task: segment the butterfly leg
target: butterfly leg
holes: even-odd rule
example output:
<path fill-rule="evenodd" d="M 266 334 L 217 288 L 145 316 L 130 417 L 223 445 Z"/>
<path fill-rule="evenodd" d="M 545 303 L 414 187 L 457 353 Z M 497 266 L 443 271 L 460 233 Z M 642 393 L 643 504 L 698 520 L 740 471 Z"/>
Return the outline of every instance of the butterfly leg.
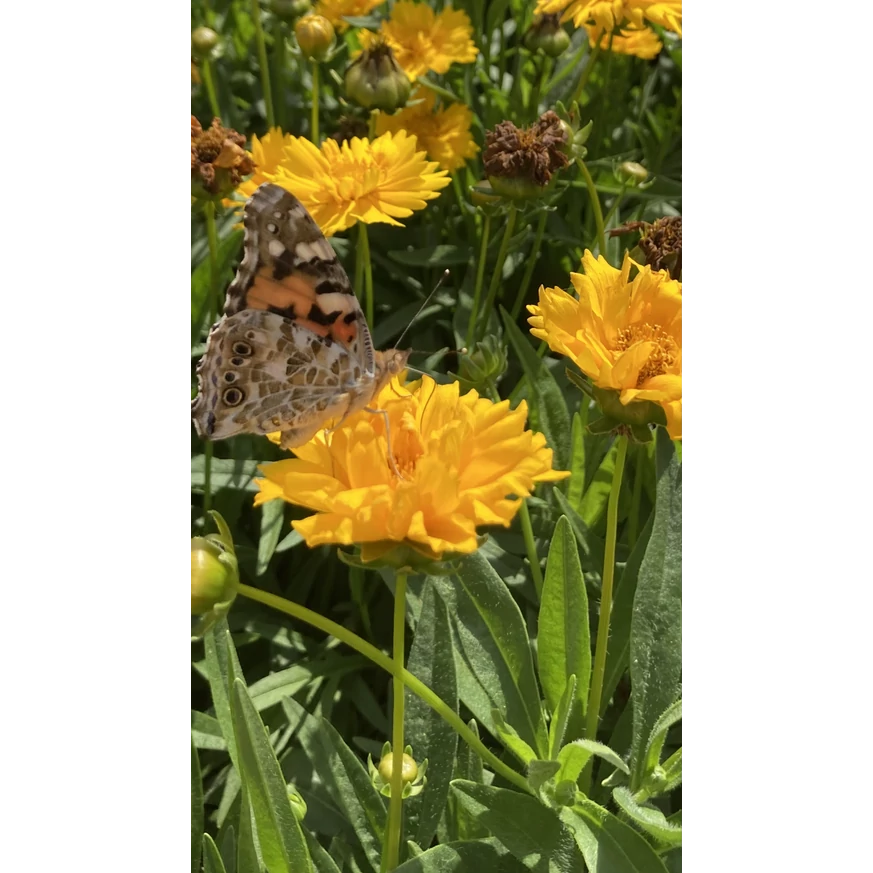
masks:
<path fill-rule="evenodd" d="M 396 465 L 391 447 L 390 420 L 387 411 L 382 409 L 373 409 L 369 407 L 364 407 L 364 411 L 372 414 L 381 415 L 384 420 L 386 432 L 387 448 L 387 459 L 392 470 L 399 479 L 404 480 L 405 478 L 400 472 Z"/>

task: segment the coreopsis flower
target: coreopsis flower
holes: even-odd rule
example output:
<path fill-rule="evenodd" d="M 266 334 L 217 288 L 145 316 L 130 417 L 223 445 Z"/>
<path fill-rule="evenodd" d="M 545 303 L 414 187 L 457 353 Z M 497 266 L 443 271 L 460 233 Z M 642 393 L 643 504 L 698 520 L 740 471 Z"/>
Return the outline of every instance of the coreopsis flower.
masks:
<path fill-rule="evenodd" d="M 592 22 L 608 34 L 617 26 L 629 20 L 635 27 L 642 27 L 645 19 L 675 32 L 681 37 L 681 0 L 538 0 L 535 12 L 539 14 L 561 14 L 561 21 L 573 20 L 575 27 L 581 27 Z"/>
<path fill-rule="evenodd" d="M 472 39 L 472 26 L 468 16 L 463 10 L 455 10 L 449 5 L 437 14 L 429 4 L 399 0 L 393 8 L 389 20 L 382 22 L 380 33 L 391 47 L 398 62 L 411 81 L 430 71 L 444 74 L 453 63 L 473 63 L 478 55 L 478 49 Z M 366 31 L 359 33 L 363 47 L 367 48 L 376 35 Z"/>
<path fill-rule="evenodd" d="M 426 201 L 439 196 L 438 191 L 450 183 L 447 172 L 439 169 L 436 162 L 427 162 L 425 153 L 418 149 L 416 137 L 400 132 L 386 133 L 372 141 L 355 137 L 341 145 L 332 139 L 326 139 L 319 148 L 303 137 L 289 137 L 273 180 L 299 198 L 327 237 L 344 230 L 358 222 L 403 225 L 397 219 L 407 218 L 426 206 Z"/>
<path fill-rule="evenodd" d="M 335 29 L 342 35 L 351 25 L 344 18 L 349 17 L 362 17 L 367 15 L 375 8 L 385 2 L 385 0 L 320 0 L 315 9 L 315 13 L 328 19 Z"/>
<path fill-rule="evenodd" d="M 569 473 L 552 470 L 552 452 L 542 434 L 525 429 L 527 410 L 524 400 L 512 411 L 507 400 L 496 404 L 472 391 L 461 396 L 457 382 L 439 385 L 427 376 L 407 385 L 395 376 L 370 406 L 385 411 L 390 427 L 386 428 L 386 415 L 366 411 L 356 412 L 331 433 L 321 432 L 306 445 L 292 450 L 297 457 L 263 466 L 256 505 L 277 498 L 315 510 L 315 514 L 291 523 L 311 547 L 327 543 L 362 545 L 361 560 L 371 562 L 404 545 L 434 561 L 446 554 L 468 554 L 478 549 L 477 527 L 484 525 L 508 525 L 536 483 L 562 480 Z"/>
<path fill-rule="evenodd" d="M 610 48 L 611 52 L 635 56 L 645 60 L 650 60 L 657 56 L 663 48 L 663 44 L 653 29 L 646 26 L 639 27 L 632 25 L 621 28 L 619 32 L 611 36 L 603 31 L 598 25 L 585 25 L 589 35 L 589 44 L 594 48 L 598 35 L 601 35 L 600 42 L 601 49 L 606 50 Z"/>
<path fill-rule="evenodd" d="M 550 183 L 554 172 L 568 165 L 569 161 L 566 150 L 569 139 L 567 131 L 556 113 L 549 109 L 529 128 L 519 129 L 510 121 L 499 122 L 493 130 L 486 132 L 483 162 L 485 171 L 495 192 L 510 197 L 538 197 Z"/>
<path fill-rule="evenodd" d="M 243 177 L 253 172 L 254 164 L 251 156 L 244 149 L 245 137 L 233 130 L 222 127 L 219 119 L 214 118 L 210 127 L 204 131 L 199 121 L 192 115 L 191 120 L 191 157 L 192 197 L 221 198 L 240 185 Z"/>
<path fill-rule="evenodd" d="M 392 115 L 380 114 L 377 118 L 377 133 L 403 130 L 417 137 L 420 146 L 424 148 L 429 158 L 438 162 L 442 168 L 451 172 L 459 168 L 478 153 L 479 148 L 474 141 L 470 130 L 473 117 L 472 111 L 465 104 L 453 103 L 441 109 L 435 109 L 436 95 L 430 89 L 419 87 L 410 98 L 415 103 Z"/>
<path fill-rule="evenodd" d="M 547 342 L 551 349 L 571 359 L 591 380 L 605 413 L 622 421 L 649 421 L 646 402 L 662 407 L 668 432 L 673 439 L 681 439 L 682 399 L 681 284 L 664 271 L 655 272 L 648 266 L 642 267 L 632 281 L 628 278 L 633 263 L 626 253 L 621 270 L 612 267 L 602 256 L 595 259 L 587 249 L 582 259 L 583 273 L 570 273 L 571 282 L 578 296 L 574 297 L 562 289 L 540 287 L 538 304 L 529 306 L 531 334 Z"/>
<path fill-rule="evenodd" d="M 251 155 L 255 164 L 254 173 L 237 187 L 236 192 L 242 200 L 246 200 L 265 182 L 273 180 L 279 164 L 283 158 L 283 151 L 286 145 L 295 139 L 292 135 L 283 133 L 279 127 L 273 127 L 262 138 L 252 134 L 251 141 Z"/>

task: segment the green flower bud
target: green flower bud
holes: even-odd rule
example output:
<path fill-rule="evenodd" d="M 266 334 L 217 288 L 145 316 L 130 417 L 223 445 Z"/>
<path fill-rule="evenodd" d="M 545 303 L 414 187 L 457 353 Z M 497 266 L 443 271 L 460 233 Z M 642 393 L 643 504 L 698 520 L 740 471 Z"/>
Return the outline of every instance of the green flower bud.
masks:
<path fill-rule="evenodd" d="M 366 109 L 377 109 L 387 112 L 393 112 L 406 104 L 411 92 L 411 83 L 397 63 L 389 46 L 383 42 L 378 42 L 369 49 L 364 51 L 348 68 L 345 75 L 345 87 L 347 96 Z"/>
<path fill-rule="evenodd" d="M 307 805 L 305 801 L 293 785 L 289 784 L 286 787 L 286 793 L 295 817 L 298 822 L 302 822 L 307 812 Z"/>
<path fill-rule="evenodd" d="M 310 12 L 312 7 L 311 0 L 271 0 L 270 9 L 276 17 L 282 20 L 290 22 Z"/>
<path fill-rule="evenodd" d="M 457 377 L 466 391 L 472 388 L 480 390 L 489 386 L 495 386 L 501 379 L 507 368 L 507 354 L 505 346 L 494 336 L 488 335 L 481 341 L 476 343 L 473 349 L 467 354 L 461 355 L 459 373 Z"/>
<path fill-rule="evenodd" d="M 208 27 L 203 26 L 195 29 L 192 33 L 192 50 L 195 56 L 202 58 L 207 58 L 218 44 L 219 36 L 215 31 Z"/>
<path fill-rule="evenodd" d="M 192 566 L 191 589 L 191 614 L 201 617 L 194 635 L 198 637 L 216 621 L 227 614 L 236 596 L 239 584 L 237 561 L 229 529 L 221 516 L 213 510 L 210 514 L 219 529 L 219 533 L 201 537 L 193 537 L 191 543 L 191 562 Z"/>
<path fill-rule="evenodd" d="M 545 14 L 535 19 L 532 25 L 524 36 L 524 45 L 532 52 L 540 51 L 552 58 L 556 58 L 565 52 L 570 43 L 570 37 L 560 23 L 560 18 L 558 14 Z"/>
<path fill-rule="evenodd" d="M 648 172 L 645 167 L 638 163 L 629 161 L 625 161 L 620 164 L 618 168 L 618 172 L 619 178 L 629 184 L 634 185 L 644 182 L 648 177 Z"/>
<path fill-rule="evenodd" d="M 335 32 L 332 24 L 328 19 L 320 15 L 306 15 L 298 20 L 295 26 L 295 33 L 298 44 L 305 58 L 320 62 L 327 58 L 335 42 Z"/>
<path fill-rule="evenodd" d="M 502 201 L 502 197 L 493 193 L 493 189 L 491 183 L 487 178 L 480 181 L 475 185 L 470 188 L 470 196 L 472 205 L 483 208 L 493 208 L 499 206 Z"/>
<path fill-rule="evenodd" d="M 410 783 L 414 781 L 418 774 L 418 766 L 414 759 L 408 754 L 404 753 L 402 757 L 401 776 L 402 783 Z M 379 763 L 378 767 L 379 775 L 387 782 L 391 782 L 393 775 L 393 753 L 389 751 L 389 753 L 383 756 Z"/>
<path fill-rule="evenodd" d="M 419 766 L 413 759 L 411 746 L 407 745 L 402 756 L 401 776 L 402 788 L 402 799 L 415 796 L 422 792 L 427 782 L 426 773 L 428 762 L 426 758 Z M 381 760 L 377 768 L 373 762 L 372 757 L 368 755 L 368 769 L 372 784 L 383 796 L 391 797 L 391 781 L 393 774 L 393 754 L 390 742 L 383 744 Z"/>

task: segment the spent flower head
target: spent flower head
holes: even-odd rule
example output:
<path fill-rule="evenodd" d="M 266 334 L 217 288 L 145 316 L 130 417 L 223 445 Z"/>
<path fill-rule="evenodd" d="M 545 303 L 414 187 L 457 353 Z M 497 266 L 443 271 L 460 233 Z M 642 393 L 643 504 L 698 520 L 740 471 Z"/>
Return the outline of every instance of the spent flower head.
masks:
<path fill-rule="evenodd" d="M 552 453 L 543 435 L 526 429 L 527 406 L 523 400 L 513 411 L 506 400 L 496 404 L 472 391 L 461 397 L 458 382 L 439 385 L 427 376 L 406 386 L 398 377 L 384 387 L 370 407 L 387 412 L 387 417 L 367 411 L 356 412 L 331 433 L 321 432 L 306 445 L 292 450 L 297 457 L 263 466 L 256 504 L 278 498 L 315 510 L 315 514 L 291 524 L 311 547 L 326 543 L 361 544 L 361 560 L 368 562 L 383 558 L 399 544 L 435 561 L 447 555 L 473 553 L 480 544 L 477 527 L 487 525 L 509 526 L 523 499 L 531 494 L 537 482 L 559 481 L 569 474 L 552 469 Z"/>
<path fill-rule="evenodd" d="M 642 267 L 632 281 L 629 274 L 634 264 L 627 253 L 620 271 L 586 250 L 582 260 L 583 273 L 570 273 L 571 282 L 578 296 L 574 297 L 562 289 L 540 287 L 538 304 L 529 306 L 531 331 L 534 336 L 547 342 L 551 349 L 568 357 L 592 380 L 597 398 L 607 417 L 621 423 L 639 426 L 649 422 L 665 424 L 672 439 L 681 439 L 682 403 L 682 340 L 681 329 L 682 307 L 681 283 L 671 279 L 666 271 L 655 272 L 648 266 Z"/>
<path fill-rule="evenodd" d="M 682 225 L 681 216 L 665 216 L 652 223 L 640 221 L 630 222 L 610 231 L 610 236 L 617 236 L 639 230 L 642 236 L 632 254 L 638 254 L 644 262 L 654 270 L 666 270 L 671 277 L 681 281 L 682 261 Z"/>
<path fill-rule="evenodd" d="M 411 84 L 406 74 L 397 63 L 391 48 L 383 38 L 375 38 L 347 68 L 344 79 L 346 94 L 349 98 L 366 109 L 378 109 L 388 113 L 404 107 L 408 99 L 411 91 Z"/>
<path fill-rule="evenodd" d="M 191 121 L 191 158 L 192 196 L 202 199 L 222 199 L 241 183 L 243 177 L 253 172 L 255 166 L 252 157 L 244 149 L 245 137 L 233 130 L 222 126 L 219 119 L 214 118 L 210 127 L 205 131 L 198 120 L 192 114 Z"/>
<path fill-rule="evenodd" d="M 396 134 L 386 133 L 372 141 L 355 137 L 341 145 L 329 137 L 318 147 L 305 138 L 289 137 L 273 180 L 299 198 L 327 237 L 347 229 L 359 221 L 369 224 L 382 222 L 402 227 L 399 219 L 406 218 L 426 206 L 426 201 L 439 196 L 439 191 L 451 182 L 445 170 L 439 170 L 436 162 L 428 162 L 424 152 L 419 150 L 416 139 L 399 130 Z"/>

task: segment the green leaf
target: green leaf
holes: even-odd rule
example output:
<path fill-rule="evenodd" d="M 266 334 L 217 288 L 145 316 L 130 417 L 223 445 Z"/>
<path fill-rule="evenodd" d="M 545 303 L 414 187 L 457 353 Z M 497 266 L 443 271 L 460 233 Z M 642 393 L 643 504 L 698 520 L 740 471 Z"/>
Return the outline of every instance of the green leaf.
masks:
<path fill-rule="evenodd" d="M 246 784 L 243 782 L 241 786 L 239 812 L 239 838 L 237 844 L 236 869 L 237 873 L 262 873 L 263 867 L 258 842 L 253 813 Z"/>
<path fill-rule="evenodd" d="M 532 796 L 509 790 L 462 781 L 456 781 L 451 784 L 461 805 L 483 826 L 496 836 L 516 858 L 527 867 L 543 873 L 578 873 L 582 868 L 582 856 L 570 832 L 562 824 L 555 811 L 545 806 Z"/>
<path fill-rule="evenodd" d="M 565 496 L 558 488 L 552 492 L 561 510 L 567 518 L 574 533 L 579 551 L 580 563 L 584 572 L 594 574 L 600 579 L 603 569 L 605 545 L 604 541 L 589 530 L 587 526 Z"/>
<path fill-rule="evenodd" d="M 217 719 L 197 711 L 192 711 L 192 737 L 195 747 L 199 749 L 219 750 L 227 750 L 227 744 L 222 734 L 221 727 Z"/>
<path fill-rule="evenodd" d="M 209 834 L 202 834 L 203 867 L 203 873 L 227 873 L 222 858 L 216 845 L 212 838 Z M 198 860 L 198 867 L 194 869 L 194 873 L 199 873 L 199 858 Z M 200 843 L 198 840 L 198 856 L 199 852 Z"/>
<path fill-rule="evenodd" d="M 601 707 L 601 716 L 605 711 L 622 677 L 628 668 L 628 663 L 633 605 L 637 586 L 639 570 L 646 551 L 651 533 L 654 518 L 651 514 L 633 549 L 618 580 L 613 600 L 613 604 Z"/>
<path fill-rule="evenodd" d="M 550 759 L 556 758 L 559 750 L 563 745 L 576 697 L 577 680 L 575 675 L 571 675 L 565 687 L 564 691 L 556 709 L 553 713 L 549 728 L 549 755 Z"/>
<path fill-rule="evenodd" d="M 437 829 L 440 817 L 447 802 L 458 742 L 458 738 L 453 728 L 417 695 L 407 694 L 404 723 L 406 740 L 412 747 L 415 760 L 420 764 L 423 759 L 428 759 L 427 786 L 421 794 L 404 802 L 405 832 L 421 846 L 429 846 Z M 420 613 L 406 668 L 438 695 L 454 711 L 458 711 L 458 691 L 448 611 L 433 585 L 425 584 Z"/>
<path fill-rule="evenodd" d="M 251 492 L 258 492 L 258 487 L 254 483 L 254 478 L 260 475 L 257 469 L 259 462 L 250 460 L 212 458 L 211 481 L 213 492 L 221 488 L 226 488 Z M 205 455 L 196 455 L 191 457 L 191 488 L 196 493 L 201 493 L 204 487 L 205 477 L 204 469 Z"/>
<path fill-rule="evenodd" d="M 519 608 L 506 586 L 485 558 L 477 552 L 460 561 L 457 581 L 447 577 L 428 577 L 436 585 L 449 610 L 456 639 L 454 650 L 460 697 L 480 722 L 495 734 L 496 728 L 491 715 L 493 709 L 499 709 L 525 742 L 546 758 L 548 743 L 527 631 Z"/>
<path fill-rule="evenodd" d="M 471 840 L 488 836 L 488 831 L 474 820 L 458 802 L 457 792 L 450 792 L 445 820 L 449 840 Z M 464 742 L 459 742 L 454 778 L 481 784 L 485 783 L 483 762 L 479 754 Z M 468 726 L 478 739 L 479 733 L 475 719 L 471 719 Z"/>
<path fill-rule="evenodd" d="M 666 873 L 663 863 L 647 841 L 631 827 L 592 801 L 577 793 L 577 799 L 572 808 L 562 808 L 560 818 L 572 833 L 590 871 L 617 873 Z"/>
<path fill-rule="evenodd" d="M 265 572 L 274 553 L 284 526 L 284 514 L 285 502 L 281 500 L 272 500 L 264 504 L 261 509 L 261 520 L 256 573 L 259 577 Z"/>
<path fill-rule="evenodd" d="M 379 868 L 387 818 L 385 802 L 370 780 L 369 774 L 357 756 L 353 753 L 330 723 L 322 718 L 321 723 L 322 728 L 318 737 L 327 756 L 329 774 L 322 774 L 322 778 L 329 779 L 329 790 L 335 802 L 345 813 L 374 869 Z"/>
<path fill-rule="evenodd" d="M 659 809 L 652 806 L 639 804 L 626 786 L 620 786 L 613 789 L 613 797 L 620 808 L 642 829 L 653 836 L 663 844 L 672 848 L 681 845 L 682 837 L 682 831 L 681 826 L 670 823 Z"/>
<path fill-rule="evenodd" d="M 315 869 L 319 873 L 341 873 L 340 869 L 329 853 L 308 830 L 304 830 L 304 834 L 309 852 Z"/>
<path fill-rule="evenodd" d="M 571 675 L 577 676 L 576 697 L 583 714 L 586 708 L 591 670 L 591 652 L 587 593 L 574 536 L 568 519 L 561 515 L 554 532 L 547 561 L 538 620 L 538 657 L 539 675 L 550 712 L 555 713 Z"/>
<path fill-rule="evenodd" d="M 501 306 L 500 310 L 507 336 L 521 362 L 524 372 L 527 377 L 528 393 L 531 399 L 531 429 L 541 431 L 545 435 L 549 445 L 554 451 L 554 469 L 567 470 L 569 462 L 571 429 L 569 413 L 563 396 L 550 370 L 531 345 L 528 337 L 524 335 L 506 310 Z"/>
<path fill-rule="evenodd" d="M 613 478 L 617 456 L 617 441 L 613 443 L 597 470 L 591 483 L 586 490 L 579 506 L 579 514 L 586 526 L 592 529 L 599 522 L 606 509 Z"/>
<path fill-rule="evenodd" d="M 206 667 L 215 712 L 233 764 L 239 770 L 237 750 L 234 738 L 234 730 L 231 712 L 230 692 L 234 678 L 242 677 L 242 671 L 238 661 L 232 639 L 227 627 L 226 619 L 222 619 L 204 634 L 204 644 Z"/>
<path fill-rule="evenodd" d="M 521 739 L 513 727 L 507 724 L 501 711 L 496 708 L 491 711 L 498 737 L 505 747 L 509 750 L 525 765 L 537 759 L 537 754 L 530 746 Z"/>
<path fill-rule="evenodd" d="M 199 873 L 201 852 L 201 839 L 203 835 L 205 819 L 203 803 L 203 790 L 198 752 L 194 744 L 193 736 L 192 734 L 191 759 L 191 839 L 192 873 Z"/>
<path fill-rule="evenodd" d="M 681 468 L 675 455 L 658 482 L 654 522 L 646 553 L 640 568 L 632 615 L 630 647 L 631 698 L 633 707 L 632 790 L 637 790 L 645 776 L 645 745 L 658 718 L 679 696 L 681 668 Z"/>
<path fill-rule="evenodd" d="M 396 262 L 406 266 L 441 268 L 465 264 L 469 261 L 472 251 L 469 246 L 445 245 L 435 245 L 409 251 L 403 250 L 393 250 L 388 252 L 388 256 Z"/>
<path fill-rule="evenodd" d="M 211 278 L 211 268 L 208 255 L 193 271 L 191 279 L 191 305 L 192 327 L 192 341 L 196 340 L 208 308 L 208 297 L 210 292 Z M 230 276 L 230 266 L 238 254 L 244 235 L 242 231 L 232 231 L 228 236 L 218 242 L 217 251 L 217 262 L 218 268 L 215 287 L 220 288 Z"/>
<path fill-rule="evenodd" d="M 580 739 L 573 742 L 574 745 L 592 754 L 602 758 L 619 770 L 628 775 L 630 771 L 624 760 L 615 752 L 607 746 L 597 741 L 585 739 Z"/>
<path fill-rule="evenodd" d="M 226 827 L 219 830 L 217 841 L 219 850 L 226 873 L 236 873 L 236 855 L 237 853 L 235 832 L 232 824 L 228 823 Z"/>
<path fill-rule="evenodd" d="M 660 755 L 670 727 L 682 719 L 682 703 L 681 698 L 666 709 L 658 719 L 653 727 L 646 746 L 643 765 L 643 774 L 650 774 L 654 768 L 660 764 Z"/>
<path fill-rule="evenodd" d="M 503 845 L 495 837 L 471 841 L 452 842 L 436 846 L 415 857 L 411 858 L 395 869 L 394 873 L 477 873 L 525 873 L 526 867 L 514 859 Z"/>
<path fill-rule="evenodd" d="M 578 511 L 584 489 L 585 479 L 585 448 L 583 423 L 579 412 L 575 412 L 572 419 L 571 442 L 571 453 L 570 468 L 571 474 L 567 487 L 567 499 L 573 508 Z"/>
<path fill-rule="evenodd" d="M 548 760 L 550 761 L 533 760 L 528 763 L 527 774 L 527 782 L 536 793 L 551 779 L 561 770 L 561 764 L 557 761 Z"/>
<path fill-rule="evenodd" d="M 243 682 L 237 678 L 233 684 L 231 703 L 235 737 L 238 748 L 241 776 L 248 792 L 256 825 L 261 854 L 269 873 L 312 873 L 313 869 L 302 831 L 290 805 L 285 781 L 266 731 Z"/>

